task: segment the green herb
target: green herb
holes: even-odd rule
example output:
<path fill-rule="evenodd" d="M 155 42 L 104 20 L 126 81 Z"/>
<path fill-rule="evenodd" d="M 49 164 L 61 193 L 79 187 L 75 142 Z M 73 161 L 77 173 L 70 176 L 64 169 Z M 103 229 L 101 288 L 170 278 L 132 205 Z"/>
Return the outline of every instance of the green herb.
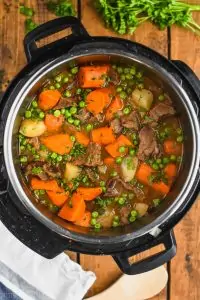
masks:
<path fill-rule="evenodd" d="M 76 158 L 77 157 L 78 157 L 85 154 L 86 152 L 86 147 L 83 146 L 83 145 L 76 143 L 73 147 L 71 151 L 70 150 L 70 155 Z"/>
<path fill-rule="evenodd" d="M 21 4 L 19 10 L 20 8 L 20 13 L 26 16 L 31 17 L 34 15 L 34 10 L 33 9 Z"/>
<path fill-rule="evenodd" d="M 71 2 L 67 0 L 57 0 L 53 1 L 48 1 L 46 5 L 47 5 L 48 10 L 55 14 L 57 16 L 75 16 L 75 11 L 73 6 Z"/>
<path fill-rule="evenodd" d="M 136 1 L 130 0 L 120 0 L 116 1 L 110 0 L 96 0 L 95 2 L 97 10 L 102 16 L 104 20 L 106 25 L 114 30 L 120 34 L 133 33 L 139 25 L 148 20 L 155 24 L 159 29 L 163 30 L 175 24 L 182 27 L 186 28 L 200 35 L 200 26 L 194 21 L 192 13 L 200 10 L 200 5 L 196 5 L 184 3 L 180 1 L 172 0 L 140 0 Z"/>
<path fill-rule="evenodd" d="M 30 18 L 29 18 L 25 20 L 25 32 L 28 33 L 35 29 L 38 25 Z"/>

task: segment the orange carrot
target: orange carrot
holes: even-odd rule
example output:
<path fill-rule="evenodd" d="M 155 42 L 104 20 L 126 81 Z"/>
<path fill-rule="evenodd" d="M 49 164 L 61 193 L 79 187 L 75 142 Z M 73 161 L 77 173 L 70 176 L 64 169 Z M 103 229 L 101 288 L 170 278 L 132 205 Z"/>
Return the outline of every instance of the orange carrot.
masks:
<path fill-rule="evenodd" d="M 75 135 L 75 137 L 78 143 L 84 145 L 84 146 L 88 146 L 88 145 L 90 141 L 88 137 L 85 133 L 81 132 L 76 132 Z"/>
<path fill-rule="evenodd" d="M 142 163 L 139 167 L 136 173 L 136 179 L 141 182 L 145 184 L 149 184 L 149 177 L 153 171 L 153 170 L 150 166 L 145 163 Z"/>
<path fill-rule="evenodd" d="M 65 191 L 60 187 L 58 185 L 56 180 L 46 180 L 46 181 L 38 179 L 38 178 L 33 177 L 31 180 L 31 186 L 33 190 L 44 190 L 51 191 L 59 193 L 61 193 Z"/>
<path fill-rule="evenodd" d="M 45 118 L 45 121 L 44 121 L 47 128 L 47 130 L 52 132 L 54 131 L 58 131 L 61 127 L 64 121 L 64 117 L 65 116 L 61 115 L 58 117 L 53 116 L 55 115 L 47 114 Z"/>
<path fill-rule="evenodd" d="M 109 65 L 106 65 L 102 66 L 88 66 L 80 67 L 78 75 L 79 84 L 81 88 L 96 88 L 101 87 L 105 84 L 106 78 L 106 76 L 110 68 L 110 66 Z"/>
<path fill-rule="evenodd" d="M 53 108 L 57 103 L 61 97 L 61 95 L 59 91 L 55 90 L 46 90 L 42 92 L 41 92 L 39 96 L 38 104 L 40 108 L 41 109 L 45 111 Z"/>
<path fill-rule="evenodd" d="M 157 183 L 153 183 L 151 186 L 153 189 L 163 194 L 163 195 L 168 194 L 168 193 L 170 189 L 170 187 L 163 182 L 155 182 Z"/>
<path fill-rule="evenodd" d="M 116 113 L 123 108 L 123 101 L 118 97 L 120 96 L 116 96 L 108 108 L 105 115 L 106 116 L 106 120 L 109 121 L 115 116 L 115 112 Z"/>
<path fill-rule="evenodd" d="M 68 192 L 60 193 L 59 193 L 52 191 L 48 191 L 46 192 L 49 198 L 53 204 L 59 207 L 63 206 L 63 204 L 67 201 L 69 194 Z"/>
<path fill-rule="evenodd" d="M 51 136 L 41 137 L 40 139 L 42 143 L 43 144 L 50 150 L 59 154 L 62 155 L 69 153 L 72 147 L 73 147 L 73 143 L 71 140 L 69 135 L 67 134 L 56 134 Z"/>
<path fill-rule="evenodd" d="M 83 187 L 79 187 L 77 190 L 77 192 L 85 201 L 89 201 L 93 200 L 97 197 L 102 193 L 102 188 L 100 187 L 87 188 Z"/>
<path fill-rule="evenodd" d="M 84 215 L 81 219 L 76 221 L 75 224 L 76 225 L 84 227 L 90 227 L 91 217 L 91 213 L 88 211 L 86 211 Z"/>
<path fill-rule="evenodd" d="M 167 177 L 172 178 L 176 176 L 177 172 L 177 168 L 176 164 L 170 163 L 165 167 L 164 171 L 167 176 Z"/>
<path fill-rule="evenodd" d="M 113 89 L 109 88 L 100 88 L 102 89 L 97 89 L 93 91 L 88 94 L 86 99 L 87 109 L 90 112 L 94 115 L 96 115 L 103 112 L 104 108 L 108 106 L 110 104 L 113 93 Z"/>
<path fill-rule="evenodd" d="M 115 141 L 115 137 L 113 133 L 113 131 L 111 127 L 102 127 L 100 128 L 99 128 L 92 130 L 91 134 L 93 142 L 100 144 L 106 145 L 114 142 Z"/>
<path fill-rule="evenodd" d="M 171 155 L 169 154 L 181 155 L 182 149 L 182 145 L 173 140 L 165 140 L 163 147 L 164 145 L 164 149 L 165 153 Z"/>
<path fill-rule="evenodd" d="M 58 216 L 66 220 L 73 222 L 75 222 L 79 220 L 84 217 L 86 207 L 85 203 L 83 199 L 79 194 L 75 192 L 72 196 L 71 199 L 68 200 L 61 209 L 58 214 Z"/>
<path fill-rule="evenodd" d="M 113 165 L 115 161 L 114 158 L 110 157 L 108 157 L 104 159 L 104 164 L 109 165 Z"/>
<path fill-rule="evenodd" d="M 132 146 L 132 144 L 129 139 L 125 136 L 124 135 L 120 135 L 117 140 L 113 143 L 106 146 L 105 148 L 108 153 L 113 157 L 115 158 L 119 156 L 123 156 L 127 154 L 128 149 L 126 148 L 124 152 L 122 153 L 119 152 L 119 148 L 122 146 Z"/>

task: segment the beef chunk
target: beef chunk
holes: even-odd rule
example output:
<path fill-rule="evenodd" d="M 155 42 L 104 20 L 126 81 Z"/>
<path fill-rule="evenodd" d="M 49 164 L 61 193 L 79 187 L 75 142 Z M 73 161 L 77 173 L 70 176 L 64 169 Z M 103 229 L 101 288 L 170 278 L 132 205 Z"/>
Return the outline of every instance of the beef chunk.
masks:
<path fill-rule="evenodd" d="M 37 162 L 33 162 L 28 164 L 25 169 L 25 176 L 33 175 L 38 177 L 42 180 L 48 180 L 49 178 L 48 176 L 43 169 L 44 163 L 45 162 L 38 161 Z M 37 169 L 41 168 L 42 170 L 42 172 L 40 172 L 36 173 L 32 171 L 35 168 L 39 168 Z"/>
<path fill-rule="evenodd" d="M 115 85 L 119 84 L 120 80 L 120 78 L 118 72 L 117 72 L 112 68 L 110 68 L 108 75 L 110 78 L 111 82 Z"/>
<path fill-rule="evenodd" d="M 84 108 L 83 108 L 79 110 L 79 113 L 75 115 L 77 119 L 78 119 L 83 123 L 87 122 L 90 118 L 91 117 L 91 113 L 89 112 Z"/>
<path fill-rule="evenodd" d="M 61 97 L 61 98 L 57 104 L 54 108 L 55 109 L 60 109 L 69 107 L 77 105 L 76 104 L 75 99 L 73 98 L 69 98 Z"/>
<path fill-rule="evenodd" d="M 155 106 L 155 107 L 150 110 L 149 114 L 150 118 L 155 119 L 153 120 L 158 121 L 163 117 L 170 116 L 175 114 L 175 111 L 173 107 L 165 103 L 160 103 L 156 105 Z"/>
<path fill-rule="evenodd" d="M 118 118 L 114 119 L 110 122 L 110 125 L 112 129 L 115 134 L 120 134 L 122 132 L 122 128 L 121 124 L 120 119 L 116 119 Z"/>
<path fill-rule="evenodd" d="M 67 123 L 69 122 L 64 122 L 64 127 L 63 127 L 65 132 L 69 134 L 73 134 L 72 135 L 77 131 L 77 129 L 74 125 Z"/>
<path fill-rule="evenodd" d="M 84 168 L 85 172 L 91 181 L 91 182 L 95 183 L 99 183 L 99 177 L 98 173 L 97 173 L 93 170 L 90 168 L 85 168 L 85 170 Z"/>
<path fill-rule="evenodd" d="M 126 116 L 121 117 L 121 122 L 123 127 L 136 130 L 139 130 L 140 124 L 140 118 L 139 114 L 135 111 L 133 111 L 133 112 Z"/>
<path fill-rule="evenodd" d="M 83 164 L 90 167 L 91 165 L 92 167 L 102 165 L 103 163 L 101 156 L 102 147 L 99 144 L 91 142 L 88 146 L 87 148 L 86 155 L 86 160 Z"/>
<path fill-rule="evenodd" d="M 120 210 L 120 214 L 121 218 L 120 219 L 122 224 L 126 225 L 129 224 L 129 220 L 128 219 L 131 209 L 132 208 L 129 208 L 126 206 L 122 207 Z"/>
<path fill-rule="evenodd" d="M 143 190 L 136 187 L 134 187 L 134 192 L 138 200 L 143 201 L 145 198 L 146 197 L 144 191 Z"/>
<path fill-rule="evenodd" d="M 114 178 L 109 180 L 108 181 L 106 186 L 107 192 L 106 191 L 105 196 L 110 197 L 120 196 L 124 188 L 130 191 L 134 191 L 134 187 L 130 184 L 129 183 L 125 183 L 121 178 L 117 177 Z"/>
<path fill-rule="evenodd" d="M 61 171 L 59 167 L 57 166 L 46 163 L 43 165 L 43 169 L 46 174 L 51 178 L 57 178 L 61 177 L 62 173 L 61 175 Z"/>
<path fill-rule="evenodd" d="M 143 161 L 150 156 L 157 156 L 159 153 L 159 147 L 157 143 L 155 134 L 152 128 L 148 126 L 144 126 L 140 131 L 139 136 L 140 141 L 138 153 L 138 158 Z"/>
<path fill-rule="evenodd" d="M 34 137 L 29 139 L 29 143 L 37 150 L 41 149 L 40 148 L 40 143 L 38 137 Z"/>

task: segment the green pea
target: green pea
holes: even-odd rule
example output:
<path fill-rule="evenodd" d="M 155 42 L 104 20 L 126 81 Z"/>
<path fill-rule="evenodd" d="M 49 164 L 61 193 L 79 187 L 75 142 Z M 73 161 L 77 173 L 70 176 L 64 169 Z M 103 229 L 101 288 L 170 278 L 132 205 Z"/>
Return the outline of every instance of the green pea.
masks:
<path fill-rule="evenodd" d="M 120 197 L 118 201 L 118 202 L 120 205 L 124 205 L 125 201 L 126 200 L 122 197 Z"/>
<path fill-rule="evenodd" d="M 55 77 L 55 81 L 59 83 L 60 82 L 62 81 L 62 76 L 60 75 L 58 75 Z"/>
<path fill-rule="evenodd" d="M 69 79 L 66 75 L 63 79 L 63 83 L 66 83 L 70 80 Z"/>
<path fill-rule="evenodd" d="M 74 123 L 74 119 L 71 117 L 70 117 L 67 119 L 68 123 L 73 124 Z"/>
<path fill-rule="evenodd" d="M 71 72 L 73 75 L 77 74 L 79 69 L 77 68 L 79 67 L 75 67 L 71 69 Z"/>
<path fill-rule="evenodd" d="M 119 222 L 119 216 L 115 215 L 113 219 L 114 221 Z"/>
<path fill-rule="evenodd" d="M 53 159 L 57 159 L 57 155 L 58 157 L 57 153 L 53 152 L 51 155 L 52 160 Z"/>
<path fill-rule="evenodd" d="M 122 67 L 118 67 L 117 70 L 117 71 L 119 74 L 123 73 L 123 71 Z"/>
<path fill-rule="evenodd" d="M 163 101 L 165 98 L 166 97 L 162 94 L 160 95 L 159 95 L 158 99 L 159 101 Z"/>
<path fill-rule="evenodd" d="M 137 72 L 136 75 L 137 78 L 140 79 L 142 78 L 143 74 L 142 72 Z"/>
<path fill-rule="evenodd" d="M 123 91 L 121 93 L 120 91 L 120 95 L 119 93 L 121 99 L 126 99 L 127 97 L 127 93 Z"/>
<path fill-rule="evenodd" d="M 70 108 L 70 112 L 72 115 L 77 113 L 77 108 L 74 106 Z"/>
<path fill-rule="evenodd" d="M 176 160 L 176 156 L 175 155 L 171 155 L 170 158 L 170 160 L 175 162 Z"/>
<path fill-rule="evenodd" d="M 124 73 L 127 74 L 131 71 L 130 70 L 129 68 L 124 68 Z"/>
<path fill-rule="evenodd" d="M 159 164 L 163 161 L 159 158 L 160 159 L 156 159 L 156 163 Z"/>
<path fill-rule="evenodd" d="M 74 124 L 75 126 L 79 126 L 80 124 L 80 120 L 76 119 L 75 121 L 74 119 Z"/>
<path fill-rule="evenodd" d="M 30 113 L 32 112 L 27 110 L 25 113 L 25 118 L 28 118 L 26 119 L 31 118 L 32 113 Z"/>
<path fill-rule="evenodd" d="M 136 221 L 136 217 L 130 216 L 129 218 L 129 222 L 132 223 Z"/>
<path fill-rule="evenodd" d="M 86 105 L 84 101 L 80 101 L 79 103 L 79 107 L 81 107 L 82 108 L 86 106 L 84 105 Z"/>
<path fill-rule="evenodd" d="M 138 212 L 136 210 L 132 210 L 130 214 L 132 217 L 137 217 L 138 216 Z"/>
<path fill-rule="evenodd" d="M 62 108 L 61 110 L 61 114 L 64 115 L 65 115 L 66 110 L 64 109 L 66 108 Z"/>
<path fill-rule="evenodd" d="M 36 154 L 35 153 L 34 158 L 35 160 L 39 160 L 40 159 L 40 155 Z"/>
<path fill-rule="evenodd" d="M 21 151 L 24 151 L 25 150 L 25 146 L 21 145 L 20 148 Z"/>
<path fill-rule="evenodd" d="M 34 100 L 34 102 L 33 100 L 31 104 L 32 106 L 34 108 L 38 107 L 37 101 Z"/>
<path fill-rule="evenodd" d="M 84 176 L 82 180 L 83 183 L 86 183 L 88 181 L 88 177 L 86 176 Z"/>
<path fill-rule="evenodd" d="M 126 74 L 126 79 L 130 80 L 134 78 L 133 77 L 131 74 Z"/>
<path fill-rule="evenodd" d="M 92 218 L 91 221 L 91 225 L 94 226 L 97 222 L 95 218 Z"/>
<path fill-rule="evenodd" d="M 91 131 L 93 127 L 92 124 L 87 124 L 86 129 L 87 131 Z"/>
<path fill-rule="evenodd" d="M 161 169 L 165 168 L 164 167 L 164 166 L 161 162 L 159 165 L 160 170 Z"/>
<path fill-rule="evenodd" d="M 164 165 L 165 164 L 167 164 L 171 161 L 170 160 L 168 157 L 164 157 L 162 161 Z"/>
<path fill-rule="evenodd" d="M 75 142 L 76 139 L 75 136 L 71 135 L 73 136 L 70 136 L 71 141 L 74 142 Z"/>
<path fill-rule="evenodd" d="M 131 111 L 129 107 L 125 107 L 123 110 L 123 113 L 126 115 L 128 115 L 130 112 Z"/>
<path fill-rule="evenodd" d="M 65 118 L 67 118 L 71 117 L 71 112 L 70 114 L 69 110 L 65 110 Z"/>
<path fill-rule="evenodd" d="M 36 149 L 34 148 L 31 149 L 32 154 L 35 154 L 36 153 Z"/>
<path fill-rule="evenodd" d="M 79 95 L 80 95 L 82 91 L 81 88 L 79 88 L 76 90 L 76 94 Z"/>
<path fill-rule="evenodd" d="M 59 83 L 55 83 L 55 87 L 56 89 L 60 89 L 61 88 L 61 84 Z"/>
<path fill-rule="evenodd" d="M 136 133 L 132 133 L 132 139 L 135 140 L 137 139 L 137 134 Z"/>
<path fill-rule="evenodd" d="M 131 67 L 130 72 L 131 75 L 135 75 L 136 73 L 136 67 L 132 66 L 134 67 Z"/>
<path fill-rule="evenodd" d="M 183 141 L 183 136 L 179 135 L 181 136 L 178 136 L 176 140 L 178 143 L 182 143 Z"/>
<path fill-rule="evenodd" d="M 176 133 L 177 131 L 177 134 L 181 135 L 182 133 L 182 129 L 181 128 L 177 128 Z"/>
<path fill-rule="evenodd" d="M 154 199 L 152 200 L 154 207 L 157 207 L 160 203 L 161 202 L 160 199 Z"/>
<path fill-rule="evenodd" d="M 126 149 L 124 146 L 120 146 L 122 147 L 119 147 L 119 151 L 120 153 L 124 153 Z"/>
<path fill-rule="evenodd" d="M 133 143 L 134 145 L 138 145 L 139 142 L 136 140 L 134 140 Z"/>
<path fill-rule="evenodd" d="M 100 187 L 104 187 L 106 183 L 104 182 L 106 181 L 100 181 Z"/>
<path fill-rule="evenodd" d="M 58 162 L 61 162 L 63 158 L 62 159 L 62 155 L 58 155 L 56 159 Z"/>
<path fill-rule="evenodd" d="M 117 157 L 115 161 L 116 161 L 117 164 L 121 164 L 122 162 L 122 158 L 121 157 Z"/>
<path fill-rule="evenodd" d="M 118 227 L 119 226 L 119 222 L 115 221 L 113 221 L 112 224 L 113 227 Z"/>
<path fill-rule="evenodd" d="M 132 89 L 130 88 L 129 89 L 128 87 L 127 92 L 129 95 L 132 93 Z"/>
<path fill-rule="evenodd" d="M 55 109 L 54 114 L 55 117 L 59 117 L 61 113 L 60 110 L 56 110 Z"/>
<path fill-rule="evenodd" d="M 32 148 L 32 145 L 28 144 L 27 143 L 27 148 L 30 152 Z"/>
<path fill-rule="evenodd" d="M 96 211 L 93 211 L 92 214 L 92 218 L 96 219 L 99 215 L 100 214 Z"/>
<path fill-rule="evenodd" d="M 46 116 L 45 115 L 44 112 L 40 112 L 39 114 L 39 118 L 42 119 Z"/>
<path fill-rule="evenodd" d="M 45 190 L 39 190 L 39 194 L 42 195 L 44 195 L 46 193 Z"/>
<path fill-rule="evenodd" d="M 99 223 L 97 223 L 94 225 L 95 229 L 100 229 L 101 228 L 101 224 Z"/>
<path fill-rule="evenodd" d="M 153 167 L 154 170 L 158 170 L 159 169 L 159 165 L 157 163 L 153 163 L 152 167 Z"/>
<path fill-rule="evenodd" d="M 119 93 L 123 90 L 121 86 L 118 86 L 116 90 L 117 92 L 118 93 Z"/>
<path fill-rule="evenodd" d="M 68 90 L 64 92 L 64 96 L 67 97 L 71 97 L 71 92 Z"/>
<path fill-rule="evenodd" d="M 22 163 L 26 163 L 28 160 L 27 156 L 21 156 L 20 159 L 21 164 Z"/>
<path fill-rule="evenodd" d="M 52 84 L 50 87 L 49 85 L 49 90 L 55 90 L 55 88 Z"/>
<path fill-rule="evenodd" d="M 121 81 L 125 81 L 126 79 L 126 77 L 123 73 L 120 77 Z"/>
<path fill-rule="evenodd" d="M 129 149 L 129 153 L 131 156 L 135 156 L 136 152 L 136 150 L 132 148 Z"/>
<path fill-rule="evenodd" d="M 113 177 L 115 177 L 119 174 L 115 171 L 112 171 L 110 175 Z"/>
<path fill-rule="evenodd" d="M 35 197 L 36 196 L 38 196 L 39 198 L 40 192 L 39 190 L 34 190 Z"/>

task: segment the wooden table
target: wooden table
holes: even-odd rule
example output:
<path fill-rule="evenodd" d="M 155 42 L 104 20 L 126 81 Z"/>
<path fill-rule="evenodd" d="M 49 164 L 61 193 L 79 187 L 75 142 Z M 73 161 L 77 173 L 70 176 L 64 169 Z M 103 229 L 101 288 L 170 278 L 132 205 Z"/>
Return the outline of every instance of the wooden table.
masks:
<path fill-rule="evenodd" d="M 189 212 L 185 217 L 176 227 L 175 231 L 178 247 L 178 252 L 176 256 L 167 266 L 169 274 L 169 281 L 167 287 L 154 299 L 167 300 L 200 300 L 200 253 L 199 249 L 200 243 L 200 233 L 199 229 L 200 221 L 200 205 L 198 200 Z M 171 29 L 163 31 L 157 30 L 153 25 L 146 23 L 139 28 L 134 35 L 126 35 L 125 38 L 139 42 L 149 47 L 154 49 L 170 59 L 179 59 L 185 61 L 197 74 L 200 78 L 200 38 L 189 32 L 175 26 Z M 25 17 L 19 14 L 17 7 L 17 1 L 13 0 L 8 0 L 4 1 L 0 1 L 0 69 L 5 69 L 4 83 L 3 88 L 6 88 L 7 81 L 13 78 L 18 71 L 25 65 L 26 61 L 22 45 L 24 34 L 24 21 Z M 110 257 L 102 257 L 83 255 L 78 255 L 74 253 L 69 253 L 72 258 L 80 263 L 84 269 L 93 271 L 97 274 L 97 279 L 95 283 L 88 293 L 89 296 L 96 294 L 103 290 L 112 284 L 121 274 L 118 268 Z M 78 12 L 79 17 L 88 31 L 91 35 L 118 36 L 105 28 L 92 6 L 92 0 L 73 0 L 74 4 Z M 34 7 L 36 13 L 35 22 L 42 23 L 55 17 L 45 9 L 44 0 L 28 0 L 27 5 Z M 11 3 L 11 7 L 7 10 L 3 2 Z M 200 13 L 196 15 L 196 19 L 200 24 Z M 200 0 L 189 0 L 191 2 L 200 4 Z M 144 255 L 139 255 L 140 259 Z M 152 253 L 150 250 L 147 254 Z M 47 38 L 47 42 L 51 39 Z"/>

